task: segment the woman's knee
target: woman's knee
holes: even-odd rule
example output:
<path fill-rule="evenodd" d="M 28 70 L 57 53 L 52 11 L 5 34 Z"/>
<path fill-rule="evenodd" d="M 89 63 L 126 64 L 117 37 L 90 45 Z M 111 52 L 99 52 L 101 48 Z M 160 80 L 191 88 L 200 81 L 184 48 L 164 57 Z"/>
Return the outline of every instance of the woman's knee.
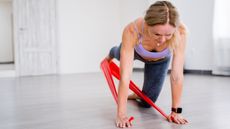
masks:
<path fill-rule="evenodd" d="M 111 58 L 115 58 L 119 60 L 120 60 L 120 47 L 114 46 L 116 47 L 112 47 L 110 50 L 109 55 Z"/>

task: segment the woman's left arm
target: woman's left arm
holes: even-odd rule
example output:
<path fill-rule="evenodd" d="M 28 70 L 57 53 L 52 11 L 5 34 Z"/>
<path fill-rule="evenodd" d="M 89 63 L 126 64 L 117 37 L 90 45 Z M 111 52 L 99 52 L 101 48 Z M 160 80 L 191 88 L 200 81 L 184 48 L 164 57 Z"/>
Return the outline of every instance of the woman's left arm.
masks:
<path fill-rule="evenodd" d="M 184 80 L 183 72 L 184 60 L 185 54 L 186 36 L 186 31 L 184 26 L 182 25 L 178 28 L 177 37 L 177 41 L 178 43 L 176 47 L 173 52 L 173 56 L 171 72 L 170 79 L 171 84 L 172 102 L 172 108 L 178 109 L 181 105 L 181 99 L 183 87 L 183 78 Z M 168 118 L 168 120 L 178 124 L 183 124 L 187 123 L 187 120 L 182 117 L 179 112 L 172 111 Z"/>

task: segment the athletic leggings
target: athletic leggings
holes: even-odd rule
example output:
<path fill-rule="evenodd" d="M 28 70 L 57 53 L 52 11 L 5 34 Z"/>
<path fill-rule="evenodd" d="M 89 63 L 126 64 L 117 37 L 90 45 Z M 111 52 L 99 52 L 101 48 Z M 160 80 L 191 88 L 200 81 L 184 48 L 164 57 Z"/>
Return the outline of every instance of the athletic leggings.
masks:
<path fill-rule="evenodd" d="M 166 57 L 157 61 L 148 61 L 144 59 L 135 51 L 134 52 L 134 60 L 139 60 L 145 63 L 144 68 L 144 81 L 143 85 L 142 92 L 146 95 L 155 103 L 161 91 L 165 78 L 167 74 L 168 68 L 170 62 L 170 58 L 172 57 Z M 111 56 L 109 57 L 115 58 L 118 60 L 120 60 L 120 56 L 121 44 L 118 46 L 116 46 L 111 49 L 109 55 Z M 143 100 L 139 99 L 138 99 L 137 101 L 140 106 L 147 108 L 152 107 Z"/>

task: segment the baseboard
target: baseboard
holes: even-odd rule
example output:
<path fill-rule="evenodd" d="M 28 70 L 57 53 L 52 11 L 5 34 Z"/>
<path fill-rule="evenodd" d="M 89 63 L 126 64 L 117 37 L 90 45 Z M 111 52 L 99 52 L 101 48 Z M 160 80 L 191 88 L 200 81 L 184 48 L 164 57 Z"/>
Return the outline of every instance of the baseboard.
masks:
<path fill-rule="evenodd" d="M 144 68 L 133 68 L 133 71 L 136 72 L 143 72 L 144 70 Z"/>
<path fill-rule="evenodd" d="M 14 64 L 14 61 L 8 61 L 6 62 L 0 62 L 0 64 Z"/>
<path fill-rule="evenodd" d="M 210 70 L 186 70 L 185 68 L 184 73 L 185 74 L 193 74 L 206 75 L 212 75 L 212 71 Z"/>
<path fill-rule="evenodd" d="M 212 75 L 212 71 L 210 70 L 192 70 L 184 69 L 184 74 L 192 74 L 205 75 Z M 133 71 L 137 72 L 141 72 L 144 71 L 144 68 L 134 68 Z M 169 68 L 168 73 L 171 73 L 171 71 Z"/>

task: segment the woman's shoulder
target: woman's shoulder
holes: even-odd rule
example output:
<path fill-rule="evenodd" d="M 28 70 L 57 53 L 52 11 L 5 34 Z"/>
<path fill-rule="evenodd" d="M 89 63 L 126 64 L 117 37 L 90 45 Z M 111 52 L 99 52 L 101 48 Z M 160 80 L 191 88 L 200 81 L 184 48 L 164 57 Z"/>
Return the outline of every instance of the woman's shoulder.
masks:
<path fill-rule="evenodd" d="M 124 30 L 128 30 L 128 31 L 133 33 L 137 33 L 138 30 L 138 34 L 139 33 L 142 27 L 140 26 L 142 26 L 143 18 L 141 17 L 138 18 L 132 21 L 128 24 L 125 26 Z"/>
<path fill-rule="evenodd" d="M 187 28 L 185 24 L 181 22 L 178 27 L 178 28 L 173 37 L 169 42 L 170 49 L 175 53 L 177 53 L 177 51 L 181 51 L 182 49 L 182 52 L 185 48 L 187 37 Z"/>
<path fill-rule="evenodd" d="M 140 27 L 139 26 L 139 25 L 142 19 L 140 18 L 135 19 L 137 20 L 132 21 L 124 27 L 123 31 L 123 35 L 122 37 L 126 39 L 128 39 L 132 42 L 133 42 L 134 45 L 136 45 L 138 40 L 138 36 L 139 32 L 138 33 L 137 30 L 138 28 L 138 32 Z"/>
<path fill-rule="evenodd" d="M 139 32 L 136 32 L 140 30 L 140 25 L 142 20 L 141 16 L 140 18 L 138 18 L 132 21 L 125 26 L 123 30 L 123 33 L 128 34 L 126 33 L 134 35 L 138 35 Z"/>
<path fill-rule="evenodd" d="M 178 30 L 180 35 L 185 36 L 187 36 L 187 27 L 186 26 L 182 21 L 179 25 Z"/>
<path fill-rule="evenodd" d="M 144 18 L 143 17 L 139 17 L 133 21 L 135 22 L 135 23 L 139 25 L 143 22 Z"/>
<path fill-rule="evenodd" d="M 179 28 L 178 26 L 178 31 L 176 39 L 177 44 L 176 42 L 176 46 L 175 49 L 176 47 L 175 51 L 176 50 L 182 51 L 180 50 L 184 51 L 186 43 L 187 37 L 187 29 L 184 23 L 180 23 Z"/>

